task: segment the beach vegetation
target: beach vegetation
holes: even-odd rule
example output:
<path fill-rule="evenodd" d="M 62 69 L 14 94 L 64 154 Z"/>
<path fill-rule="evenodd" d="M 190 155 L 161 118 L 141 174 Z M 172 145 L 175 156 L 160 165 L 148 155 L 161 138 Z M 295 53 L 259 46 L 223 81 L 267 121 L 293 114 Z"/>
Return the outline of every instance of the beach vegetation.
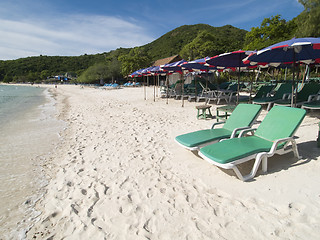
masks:
<path fill-rule="evenodd" d="M 152 61 L 152 59 L 148 53 L 144 48 L 140 47 L 136 47 L 136 48 L 131 49 L 129 53 L 120 55 L 118 59 L 121 63 L 121 73 L 123 76 L 127 76 L 131 73 L 139 69 L 147 67 L 151 65 Z"/>
<path fill-rule="evenodd" d="M 214 27 L 207 24 L 196 24 L 194 25 L 183 25 L 165 34 L 159 38 L 143 47 L 154 61 L 158 59 L 164 58 L 175 55 L 180 54 L 185 60 L 205 57 L 206 55 L 199 56 L 201 53 L 210 55 L 210 53 L 222 53 L 225 51 L 230 51 L 242 49 L 243 42 L 247 31 L 242 29 L 237 28 L 230 25 L 226 25 L 221 27 Z M 201 50 L 197 50 L 200 46 Z M 205 46 L 200 45 L 205 43 Z M 212 46 L 209 46 L 211 42 Z"/>
<path fill-rule="evenodd" d="M 180 55 L 186 60 L 192 60 L 209 56 L 213 56 L 221 53 L 233 51 L 241 49 L 246 50 L 258 50 L 275 43 L 289 39 L 293 37 L 320 37 L 320 0 L 298 0 L 304 7 L 303 12 L 293 19 L 288 21 L 284 19 L 279 15 L 269 17 L 264 19 L 259 27 L 254 27 L 249 31 L 237 28 L 230 25 L 219 27 L 214 27 L 207 24 L 183 25 L 167 33 L 155 40 L 143 46 L 131 48 L 120 48 L 107 52 L 96 54 L 84 54 L 80 56 L 49 56 L 43 55 L 4 61 L 0 61 L 0 82 L 25 82 L 44 81 L 58 75 L 62 75 L 68 72 L 74 72 L 78 78 L 77 81 L 92 83 L 100 81 L 112 81 L 127 76 L 131 73 L 139 69 L 151 66 L 156 60 L 176 55 Z M 72 77 L 73 81 L 77 78 Z"/>
<path fill-rule="evenodd" d="M 251 28 L 251 31 L 246 33 L 243 50 L 258 50 L 279 42 L 284 41 L 289 39 L 293 36 L 296 31 L 297 27 L 296 22 L 292 20 L 287 22 L 284 18 L 283 20 L 280 15 L 276 15 L 269 18 L 265 18 L 261 23 L 260 27 L 255 27 Z"/>
<path fill-rule="evenodd" d="M 320 21 L 320 0 L 299 0 L 299 4 L 300 2 L 304 7 L 304 11 L 298 16 L 294 19 L 297 25 L 297 30 L 295 35 L 298 37 L 320 37 L 320 27 L 319 29 Z"/>
<path fill-rule="evenodd" d="M 184 46 L 180 52 L 180 56 L 184 59 L 189 61 L 201 58 L 205 56 L 214 56 L 219 54 L 225 52 L 225 51 L 227 47 L 224 43 L 225 42 L 221 37 L 217 37 L 210 33 L 206 31 L 202 31 L 204 32 L 200 32 L 198 36 L 192 41 Z"/>

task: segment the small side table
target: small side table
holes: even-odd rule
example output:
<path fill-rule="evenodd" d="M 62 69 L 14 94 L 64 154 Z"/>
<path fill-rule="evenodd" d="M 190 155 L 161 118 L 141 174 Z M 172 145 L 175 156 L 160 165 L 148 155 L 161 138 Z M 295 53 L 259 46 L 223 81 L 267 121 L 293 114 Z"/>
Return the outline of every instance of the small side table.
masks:
<path fill-rule="evenodd" d="M 236 106 L 232 105 L 229 105 L 225 106 L 217 107 L 216 112 L 217 113 L 216 116 L 217 122 L 219 122 L 219 119 L 223 119 L 226 120 L 231 114 L 234 110 Z M 224 112 L 223 114 L 219 114 L 219 112 Z"/>
<path fill-rule="evenodd" d="M 206 105 L 202 105 L 196 106 L 197 112 L 197 119 L 201 119 L 200 118 L 204 119 L 211 118 L 213 117 L 211 113 L 210 109 L 212 105 L 204 104 Z"/>

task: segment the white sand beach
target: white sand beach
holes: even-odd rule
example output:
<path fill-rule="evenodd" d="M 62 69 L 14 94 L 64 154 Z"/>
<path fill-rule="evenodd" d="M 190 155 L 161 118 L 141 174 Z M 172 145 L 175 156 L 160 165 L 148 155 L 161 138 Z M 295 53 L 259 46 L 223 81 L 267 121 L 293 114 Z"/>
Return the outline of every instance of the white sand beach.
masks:
<path fill-rule="evenodd" d="M 275 156 L 269 159 L 268 174 L 259 174 L 250 182 L 241 182 L 232 171 L 227 171 L 211 165 L 201 158 L 177 145 L 173 140 L 177 135 L 210 127 L 215 120 L 197 120 L 195 107 L 198 103 L 185 101 L 185 106 L 181 108 L 181 100 L 169 99 L 169 104 L 163 99 L 158 98 L 153 102 L 153 88 L 147 88 L 147 101 L 143 97 L 143 88 L 126 88 L 111 90 L 104 90 L 87 87 L 60 85 L 56 89 L 52 86 L 47 86 L 57 95 L 60 118 L 68 122 L 68 128 L 62 133 L 64 140 L 55 151 L 55 156 L 47 159 L 44 165 L 46 173 L 51 179 L 46 188 L 46 194 L 37 204 L 36 209 L 42 212 L 37 222 L 27 234 L 27 239 L 176 239 L 319 239 L 320 231 L 320 150 L 316 144 L 320 112 L 315 111 L 308 114 L 296 134 L 299 152 L 303 159 L 297 160 L 292 152 L 282 156 Z M 252 166 L 252 161 L 242 165 L 241 171 L 245 171 Z M 264 109 L 258 119 L 262 120 L 267 113 Z"/>

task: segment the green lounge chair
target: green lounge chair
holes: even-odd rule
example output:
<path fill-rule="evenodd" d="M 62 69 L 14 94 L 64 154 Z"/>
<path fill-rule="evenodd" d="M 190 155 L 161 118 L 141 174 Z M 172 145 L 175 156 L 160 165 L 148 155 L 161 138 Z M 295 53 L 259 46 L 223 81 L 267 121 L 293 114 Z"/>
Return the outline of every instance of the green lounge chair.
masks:
<path fill-rule="evenodd" d="M 198 150 L 199 148 L 220 140 L 224 138 L 232 138 L 236 136 L 241 130 L 245 129 L 250 128 L 259 114 L 261 110 L 261 106 L 252 104 L 239 104 L 235 109 L 228 119 L 224 122 L 218 122 L 213 124 L 211 129 L 201 130 L 177 136 L 175 140 L 179 145 L 192 151 Z M 223 128 L 214 128 L 218 125 L 224 123 Z"/>
<path fill-rule="evenodd" d="M 305 84 L 302 88 L 297 94 L 296 101 L 297 106 L 301 106 L 302 104 L 307 102 L 311 100 L 310 99 L 309 97 L 316 94 L 320 91 L 320 84 L 316 83 L 307 83 L 309 84 Z M 291 105 L 291 97 L 290 99 L 291 94 L 289 94 L 287 99 L 283 99 L 275 101 L 274 104 L 274 105 L 278 105 L 289 106 Z"/>
<path fill-rule="evenodd" d="M 264 85 L 260 87 L 259 88 L 254 97 L 251 98 L 251 101 L 254 101 L 256 99 L 264 98 L 268 96 L 274 87 L 274 85 Z M 249 100 L 249 96 L 240 96 L 239 101 L 240 102 L 248 102 Z"/>
<path fill-rule="evenodd" d="M 301 108 L 306 109 L 320 109 L 320 95 L 315 95 L 317 96 L 313 96 L 312 95 L 313 99 L 309 99 L 311 100 L 307 102 L 302 104 Z"/>
<path fill-rule="evenodd" d="M 290 83 L 281 83 L 281 84 L 275 94 L 271 97 L 255 98 L 253 101 L 254 104 L 267 105 L 267 110 L 268 112 L 271 108 L 273 104 L 276 100 L 278 100 L 282 99 L 284 94 L 287 94 L 292 92 L 292 84 Z"/>
<path fill-rule="evenodd" d="M 253 136 L 243 137 L 245 131 L 249 131 L 248 129 L 241 132 L 238 138 L 229 139 L 201 148 L 199 154 L 202 158 L 213 164 L 226 169 L 233 169 L 240 180 L 246 181 L 254 177 L 262 160 L 262 171 L 267 172 L 267 159 L 275 154 L 284 154 L 293 150 L 295 156 L 299 158 L 299 155 L 296 143 L 293 137 L 295 133 L 305 116 L 306 112 L 304 109 L 293 108 L 282 106 L 275 106 L 270 111 L 256 130 Z M 255 162 L 250 174 L 246 176 L 242 175 L 237 167 L 237 165 L 255 158 Z M 288 146 L 290 142 L 292 146 Z"/>

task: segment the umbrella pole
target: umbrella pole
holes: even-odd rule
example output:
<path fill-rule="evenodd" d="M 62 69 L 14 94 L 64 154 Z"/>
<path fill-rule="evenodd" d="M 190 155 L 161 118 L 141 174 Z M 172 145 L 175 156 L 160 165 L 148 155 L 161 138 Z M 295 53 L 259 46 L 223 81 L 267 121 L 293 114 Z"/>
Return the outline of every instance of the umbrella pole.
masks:
<path fill-rule="evenodd" d="M 160 87 L 160 73 L 157 77 L 157 86 L 156 97 L 158 97 L 158 95 Z"/>
<path fill-rule="evenodd" d="M 207 76 L 206 81 L 206 91 L 208 88 L 208 79 L 209 77 L 208 70 L 206 70 L 206 78 Z"/>
<path fill-rule="evenodd" d="M 169 92 L 169 81 L 168 74 L 166 74 L 166 79 L 167 91 L 166 104 L 168 104 Z"/>
<path fill-rule="evenodd" d="M 144 100 L 146 100 L 146 89 L 145 76 L 143 76 L 143 80 L 144 90 Z"/>
<path fill-rule="evenodd" d="M 156 76 L 154 74 L 154 103 L 155 101 L 155 96 L 156 82 Z"/>
<path fill-rule="evenodd" d="M 253 87 L 253 83 L 255 76 L 255 69 L 253 69 L 253 74 L 251 78 L 250 77 L 251 81 L 250 79 L 251 83 L 249 94 L 249 103 L 251 103 L 251 96 Z"/>
<path fill-rule="evenodd" d="M 238 75 L 238 80 L 237 93 L 237 97 L 236 104 L 237 106 L 239 102 L 239 98 L 240 84 L 240 70 L 241 66 L 240 68 L 241 64 L 241 59 L 242 61 L 241 56 L 240 54 L 239 56 L 239 60 Z"/>
<path fill-rule="evenodd" d="M 285 69 L 285 75 L 284 79 L 286 82 L 287 72 L 287 66 Z"/>
<path fill-rule="evenodd" d="M 292 88 L 291 103 L 291 107 L 295 107 L 295 95 L 294 97 L 295 93 L 295 51 L 293 48 L 293 73 Z"/>
<path fill-rule="evenodd" d="M 182 107 L 184 107 L 184 80 L 183 71 L 180 75 L 180 77 L 182 81 Z"/>
<path fill-rule="evenodd" d="M 193 74 L 194 78 L 195 88 L 195 103 L 197 100 L 197 94 L 198 96 L 197 89 L 197 85 L 196 76 L 197 75 Z"/>

